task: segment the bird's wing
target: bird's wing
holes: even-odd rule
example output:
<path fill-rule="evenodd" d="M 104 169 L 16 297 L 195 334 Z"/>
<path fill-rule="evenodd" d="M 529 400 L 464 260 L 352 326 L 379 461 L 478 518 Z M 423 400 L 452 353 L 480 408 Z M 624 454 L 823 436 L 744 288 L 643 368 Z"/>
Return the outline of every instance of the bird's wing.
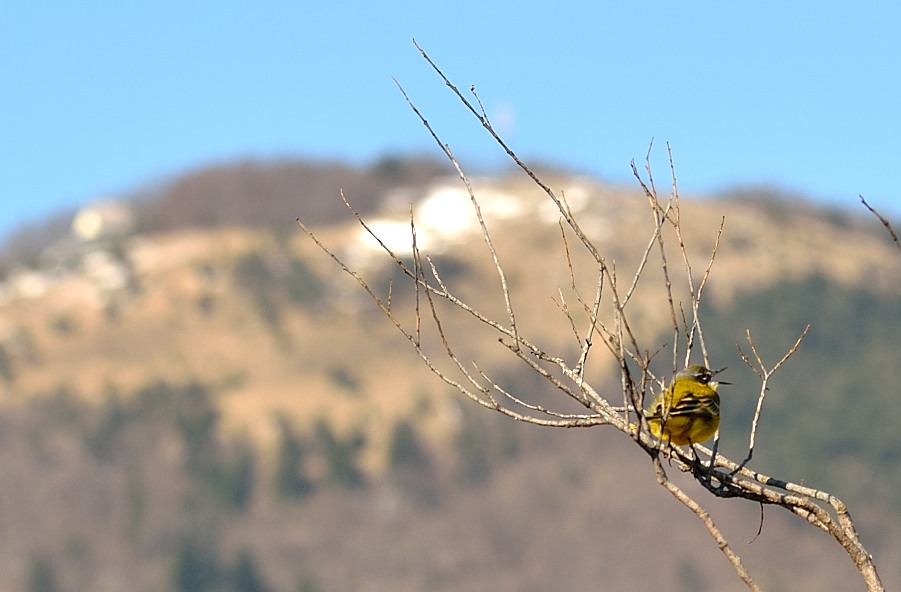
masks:
<path fill-rule="evenodd" d="M 690 393 L 683 396 L 673 407 L 668 410 L 667 417 L 684 417 L 711 418 L 718 415 L 718 403 L 714 397 L 708 396 L 699 397 L 694 393 Z M 648 419 L 662 419 L 664 412 L 662 405 L 658 404 L 654 409 L 654 413 L 648 416 Z"/>

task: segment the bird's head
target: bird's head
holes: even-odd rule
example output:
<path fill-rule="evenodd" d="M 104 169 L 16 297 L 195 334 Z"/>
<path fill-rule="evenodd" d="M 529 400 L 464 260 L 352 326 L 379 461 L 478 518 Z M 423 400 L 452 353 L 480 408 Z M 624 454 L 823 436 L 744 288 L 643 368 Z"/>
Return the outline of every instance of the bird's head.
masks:
<path fill-rule="evenodd" d="M 721 384 L 731 384 L 731 383 L 720 381 L 712 382 L 713 377 L 726 369 L 725 367 L 717 370 L 711 370 L 702 365 L 695 364 L 687 367 L 681 371 L 676 375 L 676 379 L 690 379 L 715 388 L 717 386 Z"/>

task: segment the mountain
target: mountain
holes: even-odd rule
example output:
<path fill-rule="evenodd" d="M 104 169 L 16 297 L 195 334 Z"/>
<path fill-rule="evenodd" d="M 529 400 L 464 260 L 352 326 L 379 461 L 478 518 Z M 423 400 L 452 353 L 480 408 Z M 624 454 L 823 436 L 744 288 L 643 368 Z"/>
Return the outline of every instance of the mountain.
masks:
<path fill-rule="evenodd" d="M 435 163 L 388 161 L 366 170 L 306 163 L 239 163 L 198 171 L 141 192 L 138 200 L 84 210 L 75 235 L 59 236 L 18 267 L 10 254 L 0 292 L 0 377 L 4 402 L 0 448 L 9 483 L 0 493 L 6 527 L 0 533 L 0 576 L 21 590 L 49 580 L 59 589 L 402 589 L 657 589 L 664 579 L 675 589 L 737 588 L 738 583 L 699 524 L 657 486 L 642 456 L 608 429 L 555 431 L 514 423 L 471 403 L 432 375 L 357 285 L 293 224 L 298 215 L 408 319 L 416 296 L 340 201 L 339 188 L 395 253 L 408 258 L 410 203 L 417 222 L 417 244 L 432 257 L 444 282 L 493 317 L 507 314 L 466 190 Z M 754 464 L 759 470 L 827 489 L 847 500 L 876 559 L 901 551 L 901 498 L 893 468 L 899 454 L 894 378 L 901 258 L 872 218 L 750 193 L 724 198 L 682 198 L 683 232 L 696 275 L 702 273 L 723 217 L 724 231 L 708 286 L 704 314 L 707 345 L 734 385 L 724 388 L 723 453 L 741 459 L 756 396 L 754 376 L 743 366 L 735 345 L 749 328 L 767 362 L 778 360 L 809 322 L 812 333 L 773 382 L 765 407 Z M 550 351 L 571 357 L 576 350 L 569 324 L 552 299 L 573 296 L 556 210 L 522 174 L 471 179 L 509 284 L 521 332 Z M 850 562 L 823 536 L 790 517 L 768 509 L 761 537 L 751 546 L 761 510 L 746 503 L 713 500 L 689 484 L 715 515 L 765 589 L 860 588 Z M 549 170 L 544 180 L 564 194 L 586 232 L 624 278 L 631 278 L 650 239 L 652 217 L 640 191 Z M 462 320 L 446 326 L 456 352 L 509 391 L 564 411 L 577 412 L 482 331 Z M 656 266 L 647 273 L 634 301 L 637 334 L 658 348 L 670 339 Z M 569 237 L 577 283 L 584 294 L 593 293 L 592 267 Z M 603 388 L 612 374 L 599 349 L 587 377 Z M 878 561 L 886 585 L 901 583 L 897 568 Z M 435 334 L 426 333 L 434 360 L 443 355 Z M 636 571 L 654 575 L 654 584 L 637 581 Z"/>

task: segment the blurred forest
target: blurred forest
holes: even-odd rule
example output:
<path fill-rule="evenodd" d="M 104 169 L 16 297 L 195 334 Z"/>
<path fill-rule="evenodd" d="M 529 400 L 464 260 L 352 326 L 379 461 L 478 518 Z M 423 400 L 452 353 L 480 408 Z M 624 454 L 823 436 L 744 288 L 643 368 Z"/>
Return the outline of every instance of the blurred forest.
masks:
<path fill-rule="evenodd" d="M 617 434 L 600 429 L 558 431 L 520 425 L 477 407 L 434 379 L 347 279 L 295 230 L 297 216 L 349 253 L 358 248 L 359 230 L 338 197 L 339 188 L 367 216 L 409 216 L 400 194 L 417 203 L 447 184 L 447 168 L 432 160 L 389 159 L 361 169 L 333 163 L 294 162 L 221 164 L 125 196 L 135 218 L 126 233 L 79 243 L 71 237 L 71 213 L 15 235 L 3 249 L 0 318 L 0 453 L 6 477 L 0 492 L 0 575 L 9 590 L 323 591 L 328 590 L 594 590 L 659 590 L 743 589 L 696 520 L 657 487 L 643 457 Z M 770 386 L 752 467 L 832 492 L 846 500 L 889 588 L 901 585 L 901 514 L 896 363 L 901 320 L 898 292 L 901 264 L 879 225 L 862 213 L 823 209 L 766 193 L 744 190 L 720 199 L 684 199 L 700 229 L 726 215 L 726 238 L 713 272 L 704 323 L 708 346 L 733 385 L 723 387 L 722 452 L 734 458 L 744 455 L 757 384 L 735 349 L 748 327 L 763 355 L 778 358 L 809 322 L 813 328 L 801 348 Z M 854 568 L 828 538 L 789 515 L 766 509 L 762 534 L 755 540 L 761 508 L 744 502 L 710 500 L 710 508 L 765 589 L 863 589 Z M 624 269 L 646 241 L 638 192 L 560 173 L 554 182 L 588 187 L 583 217 Z M 525 217 L 498 220 L 498 248 L 507 249 L 510 280 L 535 297 L 523 309 L 551 303 L 543 287 L 528 283 L 537 270 L 552 285 L 567 282 L 566 270 L 545 259 L 558 245 L 559 228 Z M 448 282 L 477 293 L 493 283 L 491 264 L 464 240 L 434 254 Z M 488 360 L 485 367 L 512 392 L 543 389 L 531 374 L 508 361 Z M 480 186 L 505 195 L 529 195 L 521 178 L 482 178 Z M 538 316 L 529 328 L 544 340 L 569 331 L 562 317 Z M 385 291 L 397 271 L 365 260 L 363 268 L 374 286 Z M 649 310 L 648 327 L 661 345 L 670 338 Z M 599 367 L 594 378 L 600 389 L 609 375 Z M 398 307 L 410 296 L 396 290 Z"/>

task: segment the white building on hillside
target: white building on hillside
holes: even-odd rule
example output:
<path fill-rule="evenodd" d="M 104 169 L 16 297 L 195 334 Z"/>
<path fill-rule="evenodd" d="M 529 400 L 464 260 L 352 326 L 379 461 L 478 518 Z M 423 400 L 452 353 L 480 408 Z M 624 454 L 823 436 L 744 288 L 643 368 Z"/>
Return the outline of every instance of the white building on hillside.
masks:
<path fill-rule="evenodd" d="M 124 202 L 116 200 L 101 200 L 87 206 L 79 211 L 75 216 L 71 226 L 73 235 L 81 241 L 88 242 L 125 236 L 133 227 L 134 219 L 132 208 Z"/>

